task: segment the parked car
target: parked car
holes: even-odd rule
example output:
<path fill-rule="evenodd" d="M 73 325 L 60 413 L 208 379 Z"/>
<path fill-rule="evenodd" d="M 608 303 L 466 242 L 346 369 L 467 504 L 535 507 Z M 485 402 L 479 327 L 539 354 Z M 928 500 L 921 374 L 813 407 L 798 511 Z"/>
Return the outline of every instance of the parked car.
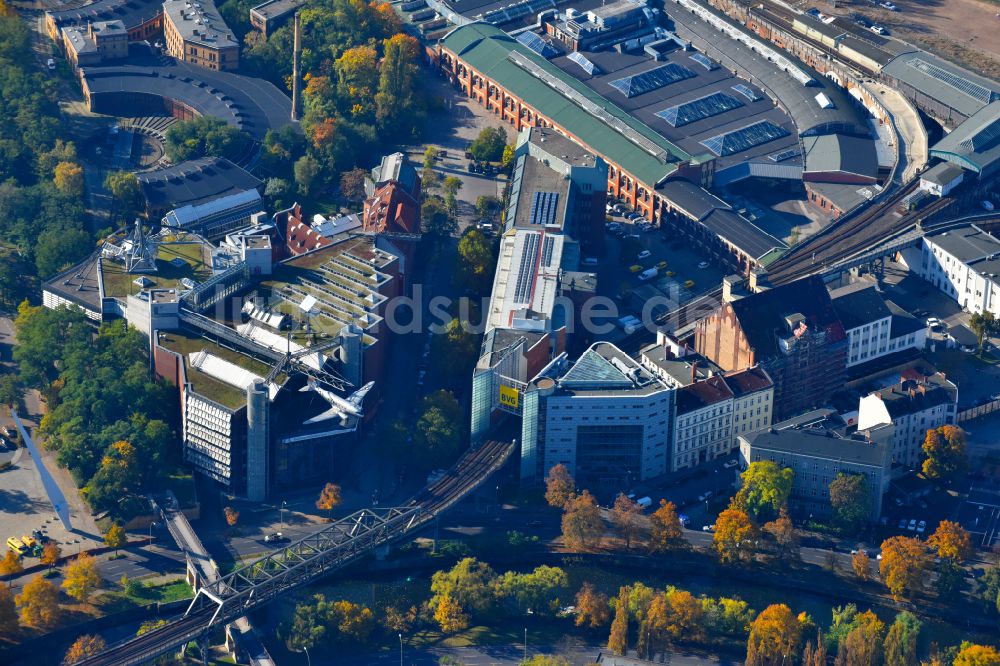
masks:
<path fill-rule="evenodd" d="M 668 265 L 666 261 L 661 261 L 657 262 L 656 267 L 657 269 L 661 270 L 665 269 Z"/>
<path fill-rule="evenodd" d="M 899 11 L 897 6 L 892 2 L 887 0 L 880 3 L 880 7 L 881 7 L 890 11 Z"/>
<path fill-rule="evenodd" d="M 641 260 L 647 258 L 651 256 L 651 252 L 648 250 L 643 250 L 638 253 L 637 258 Z"/>
<path fill-rule="evenodd" d="M 629 271 L 632 273 L 638 273 L 645 269 L 642 266 L 638 264 L 634 264 L 629 267 Z"/>
<path fill-rule="evenodd" d="M 886 28 L 878 24 L 873 24 L 869 29 L 873 32 L 879 35 L 885 35 L 887 32 Z"/>
<path fill-rule="evenodd" d="M 48 58 L 46 64 L 48 69 L 51 71 L 56 69 L 56 63 L 54 59 L 52 58 Z"/>
<path fill-rule="evenodd" d="M 684 514 L 678 514 L 678 520 L 682 526 L 686 528 L 690 522 L 690 518 Z"/>
<path fill-rule="evenodd" d="M 739 463 L 737 459 L 733 459 L 724 463 L 723 467 L 727 469 L 731 469 L 737 467 Z"/>
<path fill-rule="evenodd" d="M 594 267 L 599 265 L 599 260 L 595 257 L 586 257 L 582 260 L 581 264 L 584 266 Z"/>
<path fill-rule="evenodd" d="M 907 523 L 906 519 L 904 518 L 900 520 L 898 524 L 898 529 L 902 529 L 900 530 L 906 529 Z"/>
<path fill-rule="evenodd" d="M 285 542 L 289 541 L 288 537 L 284 536 L 281 532 L 275 532 L 264 536 L 264 543 L 278 543 Z"/>
<path fill-rule="evenodd" d="M 917 525 L 917 521 L 915 519 L 911 519 L 907 525 L 907 530 L 910 531 L 915 531 Z"/>
<path fill-rule="evenodd" d="M 709 267 L 710 263 L 706 261 L 703 261 L 699 262 L 698 267 L 700 269 L 705 269 Z"/>
<path fill-rule="evenodd" d="M 705 532 L 714 532 L 715 528 L 715 527 L 714 523 L 710 525 L 704 525 L 702 529 Z"/>
<path fill-rule="evenodd" d="M 922 520 L 917 524 L 916 531 L 921 534 L 925 532 L 927 526 L 926 521 Z"/>

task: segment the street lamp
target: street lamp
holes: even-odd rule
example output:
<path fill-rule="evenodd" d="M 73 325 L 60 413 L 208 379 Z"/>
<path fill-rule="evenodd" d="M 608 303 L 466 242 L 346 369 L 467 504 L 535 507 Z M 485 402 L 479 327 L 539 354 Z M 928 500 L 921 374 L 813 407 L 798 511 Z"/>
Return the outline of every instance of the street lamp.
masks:
<path fill-rule="evenodd" d="M 280 521 L 280 527 L 283 528 L 283 513 L 287 505 L 287 502 L 283 500 L 281 503 L 279 511 Z"/>
<path fill-rule="evenodd" d="M 525 626 L 524 631 L 524 642 L 523 661 L 527 663 L 527 629 Z"/>
<path fill-rule="evenodd" d="M 403 666 L 403 640 L 402 633 L 398 633 L 400 648 L 400 666 Z"/>
<path fill-rule="evenodd" d="M 151 543 L 152 537 L 152 535 L 151 535 L 153 528 L 158 527 L 158 525 L 155 521 L 151 521 L 149 525 L 149 540 Z"/>
<path fill-rule="evenodd" d="M 305 653 L 307 657 L 307 662 L 308 666 L 311 666 L 311 657 L 306 646 L 303 646 L 303 650 Z"/>

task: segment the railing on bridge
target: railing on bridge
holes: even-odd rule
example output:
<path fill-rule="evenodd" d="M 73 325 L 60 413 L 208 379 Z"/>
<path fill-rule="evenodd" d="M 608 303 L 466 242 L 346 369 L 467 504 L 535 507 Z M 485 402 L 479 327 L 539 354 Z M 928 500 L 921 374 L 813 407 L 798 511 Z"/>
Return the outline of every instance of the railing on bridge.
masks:
<path fill-rule="evenodd" d="M 185 614 L 187 615 L 212 603 L 218 606 L 208 625 L 232 621 L 271 597 L 312 580 L 324 571 L 340 567 L 348 561 L 401 537 L 418 523 L 421 509 L 418 505 L 404 508 L 364 509 L 337 521 L 322 530 L 289 545 L 200 588 Z"/>

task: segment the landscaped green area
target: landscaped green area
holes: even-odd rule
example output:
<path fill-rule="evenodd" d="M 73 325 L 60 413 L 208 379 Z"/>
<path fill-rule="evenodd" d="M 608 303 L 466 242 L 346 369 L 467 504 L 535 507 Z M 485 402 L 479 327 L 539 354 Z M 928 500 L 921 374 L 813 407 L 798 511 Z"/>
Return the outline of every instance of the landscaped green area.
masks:
<path fill-rule="evenodd" d="M 131 294 L 136 294 L 145 288 L 177 288 L 184 277 L 200 284 L 211 276 L 211 268 L 206 257 L 207 249 L 204 244 L 195 242 L 161 243 L 157 249 L 157 272 L 140 274 L 126 272 L 124 263 L 108 258 L 101 258 L 102 279 L 105 297 L 124 297 Z M 135 280 L 148 280 L 151 284 L 147 287 L 140 286 Z M 178 258 L 183 264 L 173 261 Z"/>
<path fill-rule="evenodd" d="M 237 409 L 245 403 L 246 397 L 245 390 L 231 385 L 214 378 L 189 365 L 189 354 L 204 351 L 236 365 L 262 378 L 266 378 L 271 369 L 267 364 L 231 349 L 217 344 L 205 338 L 186 335 L 180 331 L 173 331 L 168 333 L 161 333 L 158 339 L 162 346 L 181 355 L 184 360 L 187 378 L 195 392 L 230 409 Z M 281 372 L 275 379 L 280 386 L 288 376 Z"/>
<path fill-rule="evenodd" d="M 183 578 L 171 582 L 148 586 L 140 585 L 130 594 L 123 590 L 108 591 L 101 594 L 96 603 L 107 614 L 118 612 L 138 606 L 144 606 L 156 603 L 166 603 L 186 599 L 193 597 L 192 589 Z"/>

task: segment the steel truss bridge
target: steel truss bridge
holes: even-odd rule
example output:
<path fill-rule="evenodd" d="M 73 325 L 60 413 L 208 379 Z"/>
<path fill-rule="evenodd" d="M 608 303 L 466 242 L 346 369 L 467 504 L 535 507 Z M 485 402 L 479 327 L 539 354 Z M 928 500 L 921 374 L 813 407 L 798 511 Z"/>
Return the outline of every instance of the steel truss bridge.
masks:
<path fill-rule="evenodd" d="M 211 633 L 289 592 L 309 584 L 354 562 L 379 548 L 415 535 L 430 522 L 476 489 L 506 462 L 516 446 L 510 441 L 492 440 L 468 452 L 440 479 L 423 490 L 404 506 L 362 510 L 345 517 L 310 535 L 242 567 L 199 589 L 185 613 L 168 620 L 164 626 L 111 647 L 102 654 L 76 662 L 81 666 L 125 666 L 144 663 L 195 641 L 202 642 Z"/>

